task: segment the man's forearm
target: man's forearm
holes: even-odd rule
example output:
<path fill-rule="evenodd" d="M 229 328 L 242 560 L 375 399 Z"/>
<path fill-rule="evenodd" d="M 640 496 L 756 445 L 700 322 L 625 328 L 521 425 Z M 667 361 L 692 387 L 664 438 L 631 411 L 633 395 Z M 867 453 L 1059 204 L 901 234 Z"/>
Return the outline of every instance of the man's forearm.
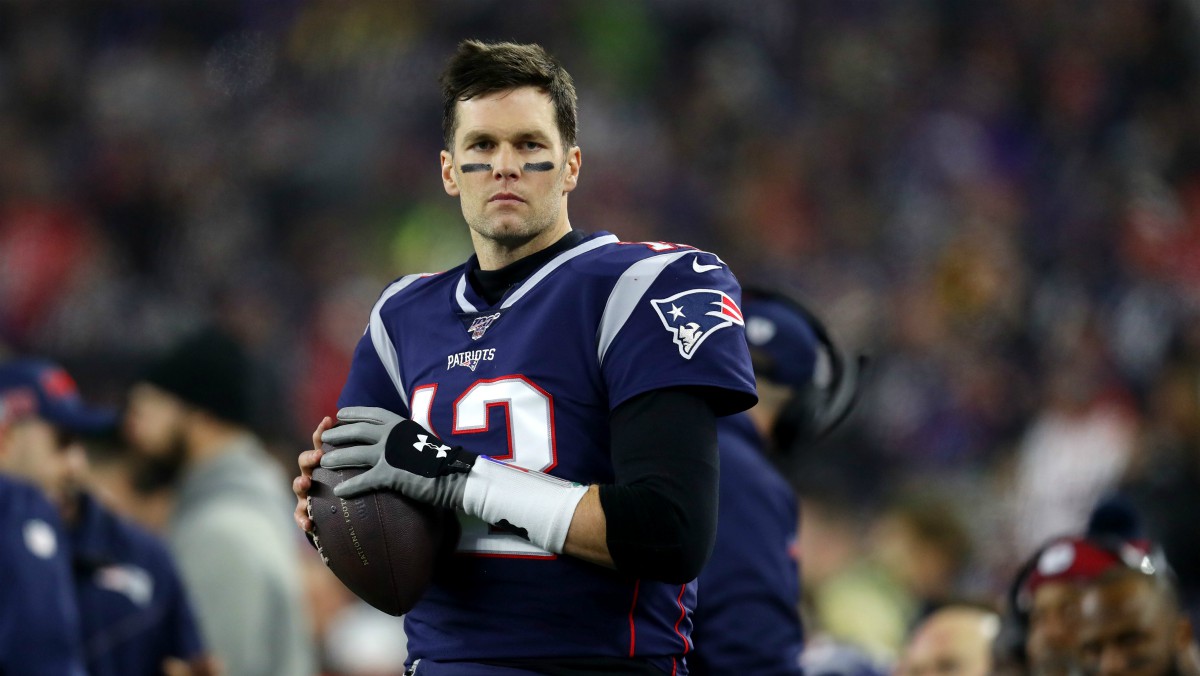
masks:
<path fill-rule="evenodd" d="M 609 568 L 615 567 L 607 546 L 607 530 L 605 514 L 600 502 L 598 486 L 592 485 L 577 506 L 563 548 L 563 553 Z"/>

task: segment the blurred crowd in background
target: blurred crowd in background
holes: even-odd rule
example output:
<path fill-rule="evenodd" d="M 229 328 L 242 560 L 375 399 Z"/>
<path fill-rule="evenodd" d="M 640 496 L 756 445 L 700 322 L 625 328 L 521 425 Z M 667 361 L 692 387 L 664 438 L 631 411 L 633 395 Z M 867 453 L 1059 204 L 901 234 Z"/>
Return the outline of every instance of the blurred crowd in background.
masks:
<path fill-rule="evenodd" d="M 639 240 L 679 241 L 720 253 L 742 280 L 789 290 L 825 319 L 840 344 L 872 358 L 859 409 L 837 435 L 792 461 L 805 512 L 800 542 L 811 631 L 856 641 L 882 660 L 892 659 L 921 610 L 948 598 L 999 599 L 1018 564 L 1051 536 L 1081 531 L 1095 503 L 1118 489 L 1141 509 L 1148 534 L 1164 542 L 1194 607 L 1200 602 L 1200 545 L 1192 541 L 1200 486 L 1200 3 L 1189 0 L 786 0 L 442 1 L 119 2 L 11 0 L 0 4 L 0 354 L 38 354 L 66 364 L 89 398 L 117 405 L 147 359 L 192 328 L 214 321 L 236 334 L 253 355 L 253 422 L 290 474 L 317 421 L 331 412 L 375 296 L 395 276 L 451 268 L 471 253 L 458 207 L 439 182 L 440 67 L 462 37 L 540 42 L 575 76 L 580 102 L 581 185 L 570 198 L 574 227 Z"/>

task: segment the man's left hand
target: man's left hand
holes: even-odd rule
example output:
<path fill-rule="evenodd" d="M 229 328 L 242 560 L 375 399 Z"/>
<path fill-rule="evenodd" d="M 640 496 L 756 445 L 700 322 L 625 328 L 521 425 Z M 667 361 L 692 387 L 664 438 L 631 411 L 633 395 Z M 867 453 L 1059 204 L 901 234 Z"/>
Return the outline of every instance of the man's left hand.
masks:
<path fill-rule="evenodd" d="M 384 409 L 365 407 L 347 407 L 338 412 L 339 425 L 323 432 L 321 440 L 336 448 L 321 457 L 321 466 L 330 469 L 367 466 L 371 469 L 338 485 L 334 492 L 339 497 L 350 497 L 374 490 L 385 489 L 397 491 L 421 501 L 448 508 L 461 507 L 466 474 L 471 470 L 477 456 L 460 447 L 451 447 L 416 423 Z"/>

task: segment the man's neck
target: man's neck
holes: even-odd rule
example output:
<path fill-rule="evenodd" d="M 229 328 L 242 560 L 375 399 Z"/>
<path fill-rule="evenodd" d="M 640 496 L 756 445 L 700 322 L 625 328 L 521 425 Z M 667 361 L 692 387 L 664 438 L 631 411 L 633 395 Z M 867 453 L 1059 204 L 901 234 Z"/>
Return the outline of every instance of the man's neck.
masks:
<path fill-rule="evenodd" d="M 570 231 L 548 246 L 529 254 L 507 266 L 496 270 L 484 270 L 478 267 L 471 270 L 468 279 L 473 289 L 490 305 L 494 305 L 514 286 L 522 282 L 543 265 L 559 254 L 576 245 L 586 237 L 584 233 L 576 231 Z"/>
<path fill-rule="evenodd" d="M 561 223 L 540 233 L 532 239 L 512 247 L 483 237 L 471 230 L 471 235 L 480 269 L 487 271 L 500 269 L 552 245 L 572 230 L 569 222 L 565 217 Z"/>

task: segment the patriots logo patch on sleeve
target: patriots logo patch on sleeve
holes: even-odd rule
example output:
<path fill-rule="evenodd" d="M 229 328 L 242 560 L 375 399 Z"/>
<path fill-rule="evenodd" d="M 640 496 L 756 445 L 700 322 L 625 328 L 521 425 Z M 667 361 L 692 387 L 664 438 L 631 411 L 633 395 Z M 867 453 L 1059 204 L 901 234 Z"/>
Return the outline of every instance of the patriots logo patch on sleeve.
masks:
<path fill-rule="evenodd" d="M 723 328 L 733 325 L 744 325 L 742 312 L 733 299 L 723 292 L 709 289 L 696 289 L 682 292 L 663 299 L 652 299 L 651 303 L 665 327 L 671 333 L 682 357 L 690 360 L 708 336 Z"/>

